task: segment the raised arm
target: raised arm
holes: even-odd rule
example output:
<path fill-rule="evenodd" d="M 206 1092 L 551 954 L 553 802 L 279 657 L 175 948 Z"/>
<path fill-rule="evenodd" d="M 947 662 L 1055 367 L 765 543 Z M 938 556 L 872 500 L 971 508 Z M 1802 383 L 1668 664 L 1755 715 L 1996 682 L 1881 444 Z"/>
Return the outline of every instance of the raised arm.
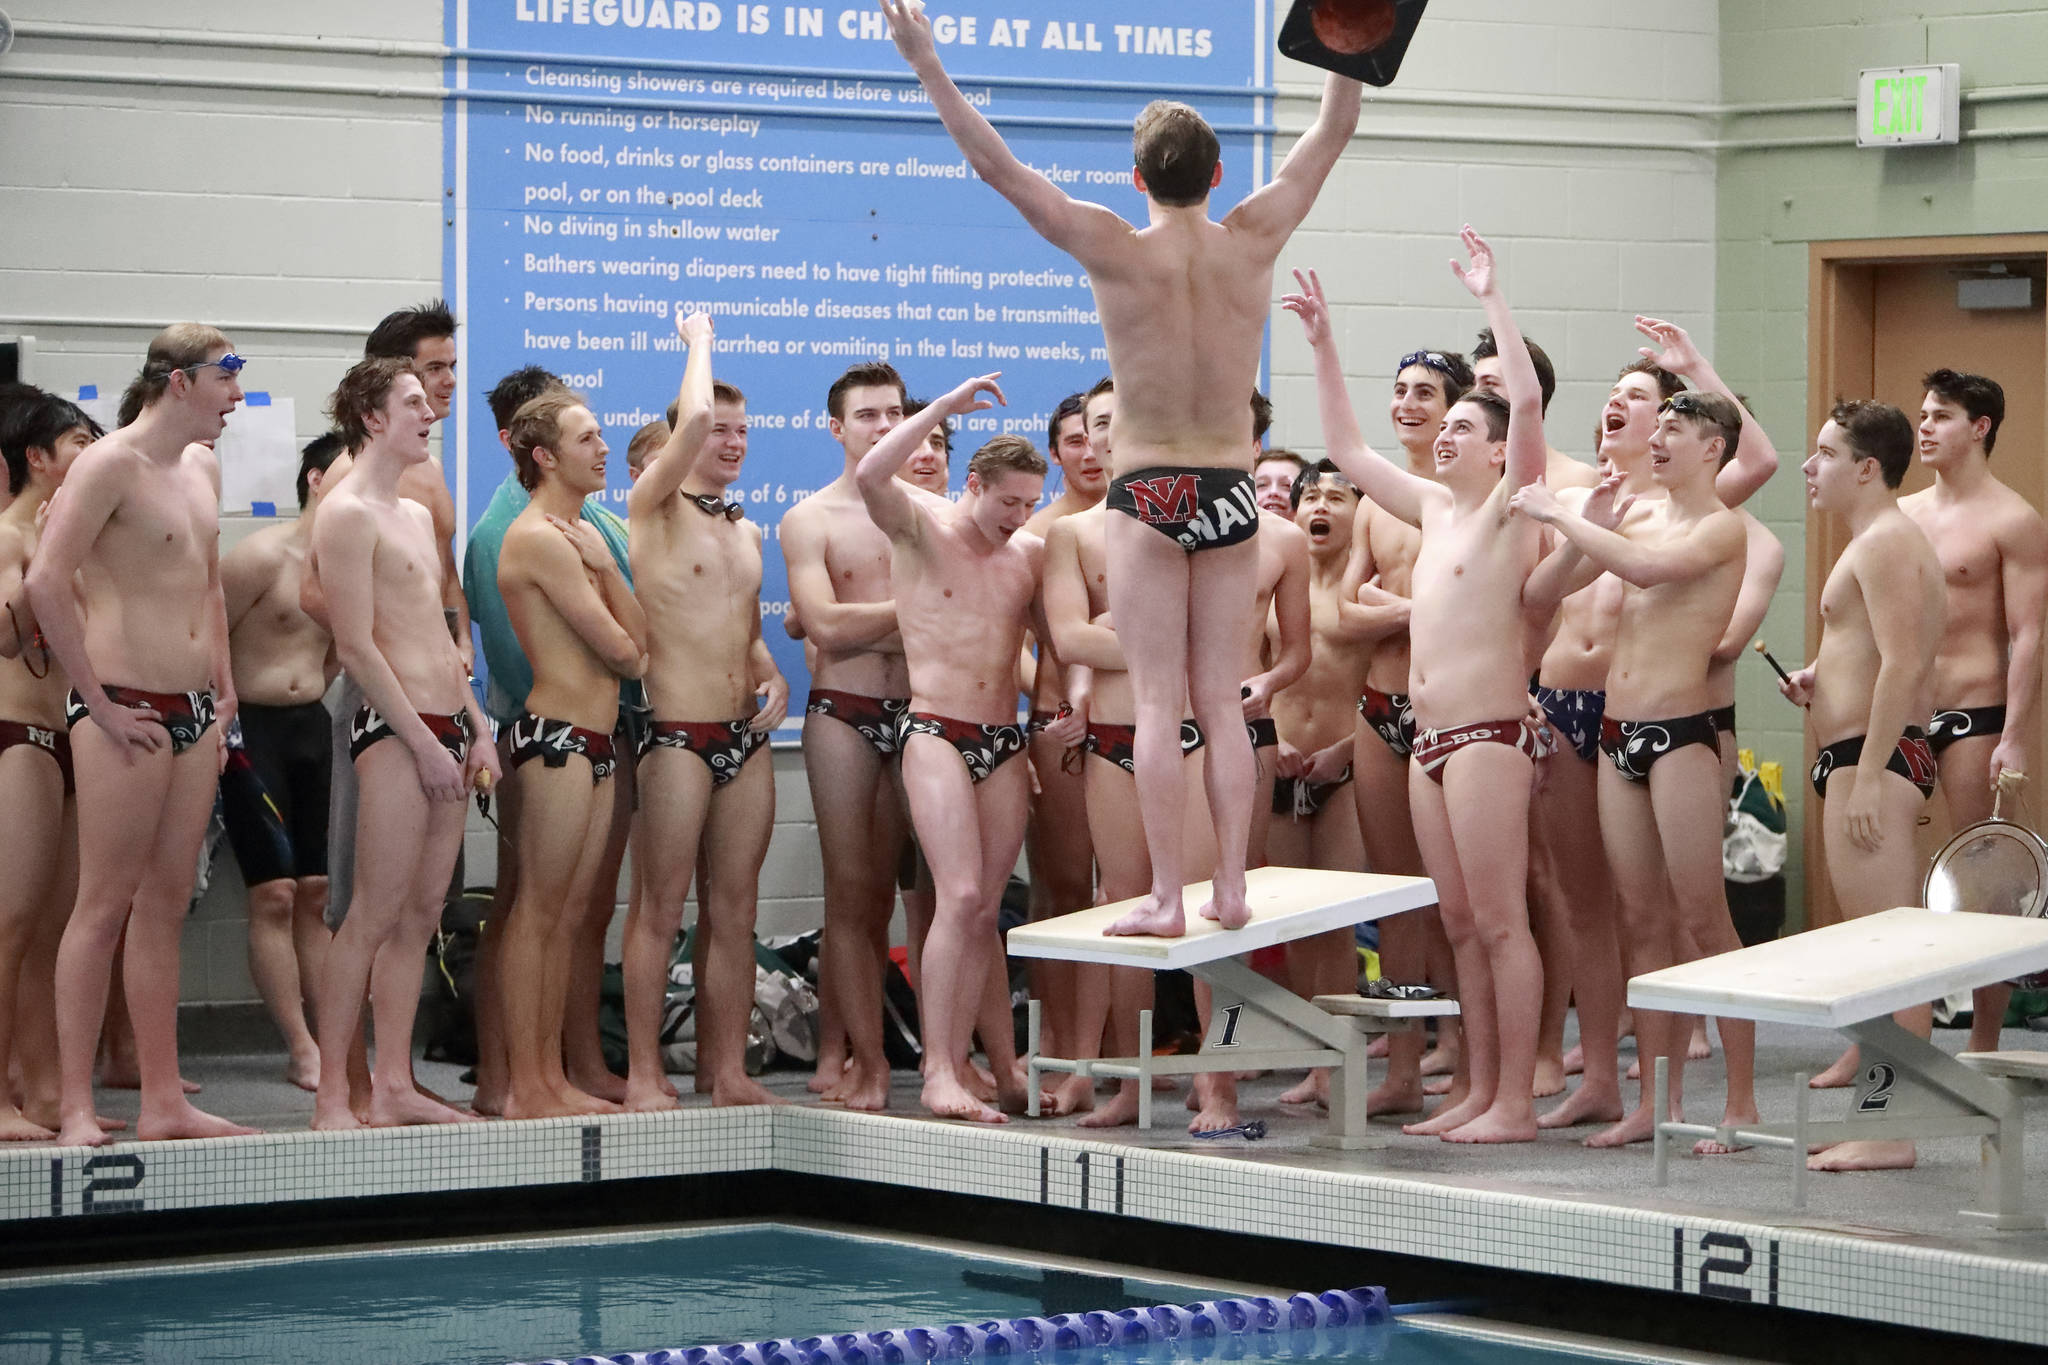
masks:
<path fill-rule="evenodd" d="M 826 536 L 805 507 L 799 505 L 782 522 L 777 539 L 784 554 L 791 601 L 801 623 L 802 636 L 824 652 L 841 653 L 871 648 L 897 631 L 894 600 L 846 603 L 839 601 L 826 561 Z"/>
<path fill-rule="evenodd" d="M 664 503 L 680 489 L 700 452 L 713 424 L 712 359 L 713 324 L 708 315 L 698 312 L 683 316 L 678 308 L 674 323 L 689 352 L 680 386 L 677 420 L 666 442 L 645 467 L 640 478 L 633 483 L 628 495 L 629 516 L 645 515 Z"/>
<path fill-rule="evenodd" d="M 1746 650 L 1760 628 L 1782 576 L 1785 554 L 1782 544 L 1762 523 L 1746 512 L 1741 512 L 1747 543 L 1743 582 L 1729 626 L 1712 656 L 1715 663 L 1733 663 Z"/>
<path fill-rule="evenodd" d="M 919 79 L 949 134 L 980 178 L 1009 201 L 1041 236 L 1086 262 L 1111 241 L 1130 235 L 1130 225 L 1107 207 L 1073 199 L 1042 174 L 1017 158 L 986 118 L 967 101 L 941 64 L 922 0 L 878 0 L 889 21 L 896 48 Z"/>
<path fill-rule="evenodd" d="M 1298 140 L 1269 183 L 1255 190 L 1225 220 L 1230 225 L 1285 239 L 1306 218 L 1330 172 L 1355 133 L 1360 118 L 1362 86 L 1356 79 L 1327 74 L 1317 119 Z"/>
<path fill-rule="evenodd" d="M 871 518 L 892 540 L 915 536 L 918 523 L 918 513 L 896 475 L 909 458 L 925 445 L 929 433 L 948 417 L 986 410 L 1006 401 L 997 382 L 1000 372 L 970 378 L 893 428 L 862 456 L 855 469 L 855 481 Z"/>
<path fill-rule="evenodd" d="M 1763 486 L 1779 466 L 1779 457 L 1765 430 L 1718 375 L 1684 328 L 1663 320 L 1639 316 L 1634 320 L 1638 331 L 1658 344 L 1639 351 L 1661 368 L 1690 381 L 1694 387 L 1723 395 L 1737 404 L 1743 422 L 1735 454 L 1716 476 L 1716 490 L 1727 507 L 1738 507 Z"/>
<path fill-rule="evenodd" d="M 1293 272 L 1300 292 L 1283 296 L 1282 305 L 1300 318 L 1314 354 L 1319 407 L 1328 456 L 1363 494 L 1391 514 L 1419 527 L 1423 500 L 1435 486 L 1395 466 L 1366 445 L 1346 389 L 1341 360 L 1335 346 L 1326 300 L 1316 272 Z"/>
<path fill-rule="evenodd" d="M 1990 778 L 1994 786 L 2003 770 L 2025 771 L 2027 762 L 2027 745 L 2035 730 L 2042 675 L 2043 618 L 2048 609 L 2048 526 L 2029 508 L 2022 519 L 2016 518 L 2011 533 L 2000 537 L 2001 581 L 2008 638 L 2006 725 L 1990 759 Z"/>
<path fill-rule="evenodd" d="M 538 590 L 578 636 L 615 674 L 626 678 L 642 678 L 647 664 L 646 618 L 598 529 L 583 521 L 568 522 L 551 515 L 546 520 L 557 534 L 524 537 L 517 560 L 500 564 L 501 591 L 507 578 L 516 575 Z"/>
<path fill-rule="evenodd" d="M 1481 303 L 1493 330 L 1503 370 L 1510 412 L 1504 482 L 1509 492 L 1543 480 L 1548 457 L 1544 433 L 1541 389 L 1535 367 L 1500 287 L 1498 271 L 1491 248 L 1469 224 L 1461 229 L 1460 238 L 1470 257 L 1469 265 L 1452 260 L 1451 271 Z"/>

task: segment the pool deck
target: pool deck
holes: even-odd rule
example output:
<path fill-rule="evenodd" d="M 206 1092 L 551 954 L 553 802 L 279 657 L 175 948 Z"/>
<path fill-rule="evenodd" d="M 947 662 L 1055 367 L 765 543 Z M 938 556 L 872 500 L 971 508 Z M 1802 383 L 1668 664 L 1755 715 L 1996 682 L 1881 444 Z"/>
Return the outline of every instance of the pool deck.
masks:
<path fill-rule="evenodd" d="M 2048 1232 L 1998 1232 L 1957 1218 L 1976 1190 L 1980 1145 L 1974 1137 L 1923 1140 L 1915 1171 L 1813 1177 L 1806 1210 L 1794 1210 L 1788 1156 L 1756 1151 L 1708 1159 L 1674 1155 L 1669 1186 L 1656 1187 L 1648 1144 L 1613 1152 L 1583 1148 L 1584 1128 L 1505 1148 L 1471 1148 L 1403 1135 L 1393 1121 L 1374 1121 L 1385 1147 L 1344 1153 L 1309 1145 L 1324 1123 L 1319 1112 L 1276 1103 L 1292 1075 L 1246 1083 L 1242 1114 L 1270 1125 L 1265 1141 L 1191 1139 L 1178 1096 L 1159 1095 L 1153 1131 L 1080 1129 L 1072 1119 L 1018 1120 L 994 1129 L 917 1117 L 915 1076 L 898 1073 L 890 1115 L 851 1114 L 818 1103 L 717 1111 L 694 1099 L 677 1113 L 323 1134 L 305 1132 L 312 1099 L 283 1081 L 280 1056 L 192 1056 L 187 1074 L 205 1084 L 202 1105 L 267 1130 L 261 1137 L 172 1144 L 121 1143 L 98 1151 L 26 1145 L 0 1151 L 0 1227 L 11 1220 L 771 1170 L 1064 1207 L 1221 1231 L 1280 1237 L 1795 1309 L 2027 1344 L 2048 1345 Z M 1768 1024 L 1759 1028 L 1759 1094 L 1766 1121 L 1791 1118 L 1793 1076 L 1833 1060 L 1838 1034 Z M 1693 1118 L 1717 1114 L 1723 1077 L 1718 1057 L 1687 1069 Z M 2038 1135 L 2027 1158 L 2029 1208 L 2048 1207 L 2048 1156 Z M 457 1068 L 421 1063 L 422 1082 L 460 1096 Z M 771 1076 L 776 1091 L 807 1101 L 800 1072 Z M 106 1092 L 104 1110 L 132 1118 L 134 1093 Z M 1825 1118 L 1846 1104 L 1846 1090 L 1820 1099 L 1813 1112 Z M 2008 1030 L 2006 1048 L 2037 1047 L 2041 1034 Z M 2033 1126 L 2048 1124 L 2048 1098 L 2026 1101 Z M 1960 1051 L 1964 1034 L 1940 1030 L 1937 1044 Z"/>

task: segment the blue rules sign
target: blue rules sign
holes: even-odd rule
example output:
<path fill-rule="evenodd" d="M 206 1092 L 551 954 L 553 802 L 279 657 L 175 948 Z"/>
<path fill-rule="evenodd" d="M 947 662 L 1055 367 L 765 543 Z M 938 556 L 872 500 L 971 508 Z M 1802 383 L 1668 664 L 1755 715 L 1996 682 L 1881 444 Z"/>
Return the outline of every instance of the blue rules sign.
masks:
<path fill-rule="evenodd" d="M 675 398 L 683 364 L 673 311 L 703 309 L 716 320 L 715 374 L 747 393 L 751 443 L 744 478 L 732 491 L 768 535 L 763 624 L 799 709 L 808 684 L 800 648 L 780 629 L 787 582 L 775 541 L 781 514 L 844 467 L 824 414 L 827 386 L 851 363 L 885 357 L 905 375 L 912 398 L 938 395 L 971 374 L 999 369 L 1012 406 L 967 418 L 955 433 L 954 490 L 961 488 L 966 455 L 996 433 L 1020 432 L 1042 447 L 1054 406 L 1108 372 L 1102 335 L 1086 276 L 973 175 L 895 51 L 873 0 L 807 5 L 675 0 L 455 0 L 447 6 L 450 100 L 444 144 L 452 205 L 444 269 L 460 319 L 462 392 L 448 470 L 468 526 L 511 469 L 480 394 L 511 369 L 541 363 L 588 396 L 613 452 L 606 501 L 624 513 L 627 441 Z M 1160 96 L 1193 102 L 1219 130 L 1225 153 L 1218 207 L 1231 206 L 1268 177 L 1269 5 L 1252 0 L 936 0 L 928 9 L 947 69 L 1021 156 L 1074 196 L 1106 204 L 1142 227 L 1146 203 L 1131 184 L 1130 123 L 1143 104 Z"/>

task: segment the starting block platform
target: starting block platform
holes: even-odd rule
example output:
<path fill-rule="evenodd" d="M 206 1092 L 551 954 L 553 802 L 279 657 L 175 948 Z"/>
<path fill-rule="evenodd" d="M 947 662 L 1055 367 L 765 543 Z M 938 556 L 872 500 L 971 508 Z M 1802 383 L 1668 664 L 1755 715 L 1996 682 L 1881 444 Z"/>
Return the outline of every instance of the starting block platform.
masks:
<path fill-rule="evenodd" d="M 1139 1127 L 1151 1126 L 1152 1077 L 1206 1072 L 1327 1066 L 1331 1068 L 1330 1130 L 1314 1140 L 1319 1145 L 1353 1149 L 1376 1144 L 1367 1131 L 1365 1050 L 1372 1034 L 1415 1028 L 1421 1018 L 1458 1013 L 1455 1000 L 1366 1000 L 1351 995 L 1305 1000 L 1237 960 L 1243 954 L 1436 903 L 1435 884 L 1426 878 L 1266 866 L 1247 872 L 1248 924 L 1232 931 L 1194 913 L 1210 896 L 1210 882 L 1185 887 L 1188 930 L 1183 937 L 1107 936 L 1103 930 L 1136 906 L 1136 899 L 1100 906 L 1012 929 L 1006 942 L 1012 955 L 1154 970 L 1184 969 L 1211 986 L 1214 1006 L 1201 1050 L 1194 1056 L 1153 1057 L 1151 1011 L 1140 1013 L 1137 1057 L 1064 1060 L 1040 1055 L 1040 1005 L 1030 1004 L 1027 1062 L 1031 1115 L 1038 1115 L 1039 1076 L 1046 1071 L 1138 1081 Z"/>
<path fill-rule="evenodd" d="M 1844 1120 L 1809 1120 L 1806 1077 L 1797 1079 L 1796 1115 L 1792 1124 L 1723 1127 L 1660 1122 L 1654 1144 L 1658 1184 L 1665 1183 L 1671 1138 L 1714 1136 L 1723 1143 L 1789 1148 L 1794 1155 L 1794 1207 L 1804 1208 L 1809 1145 L 1863 1139 L 1891 1140 L 1975 1135 L 1984 1141 L 1979 1203 L 1960 1215 L 2002 1229 L 2039 1229 L 2045 1220 L 2022 1208 L 2023 1095 L 2034 1082 L 2023 1067 L 2001 1067 L 1993 1061 L 2009 1054 L 1975 1054 L 1960 1060 L 1900 1027 L 1892 1012 L 2048 968 L 2048 920 L 1902 907 L 1636 977 L 1629 982 L 1628 1003 L 1634 1008 L 1838 1029 L 1860 1048 L 1861 1067 Z M 1658 1059 L 1658 1113 L 1668 1113 L 1668 1080 Z"/>

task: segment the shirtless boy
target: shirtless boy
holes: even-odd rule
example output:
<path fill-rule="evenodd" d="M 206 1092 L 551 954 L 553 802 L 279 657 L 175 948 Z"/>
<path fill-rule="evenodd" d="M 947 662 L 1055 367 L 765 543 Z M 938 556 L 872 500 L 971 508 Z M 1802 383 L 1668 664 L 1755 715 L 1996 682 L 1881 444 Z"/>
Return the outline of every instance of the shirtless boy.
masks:
<path fill-rule="evenodd" d="M 319 979 L 329 934 L 323 919 L 327 894 L 327 821 L 331 782 L 330 719 L 321 700 L 331 679 L 331 636 L 301 608 L 301 588 L 313 520 L 308 511 L 318 499 L 326 471 L 343 451 L 342 437 L 329 431 L 304 447 L 297 482 L 301 517 L 251 534 L 222 557 L 221 570 L 239 715 L 221 780 L 222 804 L 229 840 L 247 888 L 250 974 L 288 1046 L 288 1078 L 302 1089 L 317 1090 L 320 1060 L 304 1006 Z"/>
<path fill-rule="evenodd" d="M 653 713 L 640 767 L 642 801 L 635 860 L 644 870 L 645 902 L 628 922 L 624 946 L 630 1109 L 669 1108 L 676 1102 L 664 1092 L 660 1033 L 669 962 L 700 848 L 707 859 L 707 883 L 699 886 L 698 936 L 705 941 L 697 993 L 698 1072 L 710 1078 L 713 1105 L 776 1102 L 744 1066 L 754 978 L 753 937 L 759 876 L 774 824 L 773 765 L 762 752 L 787 711 L 788 688 L 770 658 L 759 629 L 763 534 L 725 494 L 743 473 L 745 443 L 706 441 L 712 426 L 744 430 L 746 400 L 737 388 L 712 381 L 712 320 L 695 313 L 678 323 L 690 351 L 682 381 L 678 424 L 629 492 L 629 522 L 637 588 L 647 619 L 649 660 L 646 682 Z"/>
<path fill-rule="evenodd" d="M 500 772 L 460 654 L 445 630 L 435 528 L 429 509 L 399 494 L 402 473 L 426 463 L 433 413 L 412 362 L 385 358 L 362 361 L 343 377 L 330 404 L 336 425 L 358 456 L 347 484 L 330 489 L 315 521 L 313 550 L 339 659 L 366 697 L 351 719 L 352 758 L 358 774 L 360 836 L 354 849 L 356 902 L 329 946 L 316 1010 L 321 1067 L 312 1126 L 319 1129 L 360 1127 L 350 1108 L 345 1062 L 358 1030 L 366 990 L 375 982 L 372 1015 L 377 1043 L 367 1120 L 372 1125 L 459 1121 L 467 1116 L 420 1092 L 411 1076 L 410 1043 L 427 945 L 436 929 L 463 833 L 468 792 L 481 774 L 494 781 Z"/>
<path fill-rule="evenodd" d="M 1205 777 L 1219 852 L 1209 916 L 1237 928 L 1248 918 L 1243 885 L 1255 767 L 1241 724 L 1241 682 L 1232 642 L 1249 638 L 1256 626 L 1250 591 L 1258 526 L 1251 494 L 1249 416 L 1242 395 L 1253 389 L 1278 253 L 1305 215 L 1358 123 L 1360 85 L 1330 76 L 1318 116 L 1271 179 L 1217 223 L 1207 218 L 1208 193 L 1222 178 L 1216 135 L 1192 108 L 1160 100 L 1146 108 L 1135 125 L 1133 185 L 1147 196 L 1150 224 L 1139 231 L 1104 206 L 1078 202 L 1016 157 L 943 71 L 920 0 L 880 0 L 896 43 L 971 165 L 1049 241 L 1076 257 L 1091 279 L 1120 391 L 1109 536 L 1119 625 L 1130 652 L 1138 710 L 1139 795 L 1153 867 L 1152 892 L 1113 932 L 1176 936 L 1184 932 L 1180 827 L 1186 799 L 1176 736 L 1188 704 L 1210 738 Z"/>
<path fill-rule="evenodd" d="M 1253 471 L 1255 497 L 1261 510 L 1291 519 L 1293 515 L 1292 499 L 1295 483 L 1310 466 L 1309 461 L 1291 450 L 1275 448 L 1263 452 L 1256 457 Z"/>
<path fill-rule="evenodd" d="M 1609 670 L 1599 744 L 1608 762 L 1598 773 L 1600 822 L 1621 912 L 1628 975 L 1634 976 L 1738 946 L 1719 874 L 1725 790 L 1709 687 L 1710 667 L 1736 609 L 1747 557 L 1747 538 L 1739 515 L 1720 502 L 1713 480 L 1736 446 L 1745 416 L 1733 401 L 1717 394 L 1685 393 L 1667 400 L 1650 444 L 1652 478 L 1665 495 L 1623 522 L 1630 503 L 1615 503 L 1623 477 L 1611 476 L 1586 503 L 1586 515 L 1567 511 L 1542 484 L 1520 490 L 1512 504 L 1518 512 L 1555 529 L 1565 540 L 1543 571 L 1564 574 L 1579 586 L 1610 570 L 1625 584 Z M 1652 1060 L 1669 1057 L 1673 1108 L 1678 1108 L 1689 1023 L 1664 1012 L 1637 1011 L 1635 1022 L 1642 1067 L 1641 1099 L 1634 1113 L 1589 1141 L 1607 1147 L 1650 1138 L 1657 1121 Z M 1730 1020 L 1722 1023 L 1728 1078 L 1725 1124 L 1754 1122 L 1754 1024 Z M 1730 1149 L 1708 1140 L 1695 1150 L 1721 1153 Z"/>
<path fill-rule="evenodd" d="M 8 830 L 13 859 L 9 875 L 0 886 L 0 1067 L 12 1056 L 19 1059 L 23 1092 L 20 1108 L 0 1081 L 0 1141 L 45 1140 L 56 1137 L 59 1086 L 53 989 L 57 949 L 77 889 L 76 812 L 73 789 L 71 742 L 65 726 L 66 677 L 30 627 L 20 591 L 41 537 L 45 507 L 79 454 L 103 434 L 95 422 L 69 401 L 35 390 L 0 415 L 0 451 L 4 451 L 10 501 L 0 515 L 0 602 L 8 603 L 10 624 L 0 628 L 0 825 Z M 19 639 L 17 625 L 31 638 Z"/>
<path fill-rule="evenodd" d="M 1523 589 L 1540 547 L 1537 527 L 1509 516 L 1508 501 L 1522 486 L 1541 481 L 1545 457 L 1538 382 L 1496 280 L 1492 252 L 1469 226 L 1461 235 L 1472 262 L 1453 271 L 1485 308 L 1506 359 L 1509 400 L 1474 391 L 1450 408 L 1436 442 L 1437 480 L 1410 475 L 1370 450 L 1357 431 L 1319 282 L 1296 272 L 1303 290 L 1282 300 L 1302 318 L 1314 354 L 1326 439 L 1331 457 L 1368 497 L 1423 532 L 1413 580 L 1411 695 L 1417 729 L 1409 782 L 1416 834 L 1439 897 L 1456 964 L 1465 1031 L 1466 1094 L 1407 1131 L 1462 1142 L 1528 1141 L 1537 1134 L 1531 1091 L 1542 974 L 1528 924 L 1525 891 L 1531 761 L 1547 752 L 1544 733 L 1530 719 L 1521 627 Z"/>
<path fill-rule="evenodd" d="M 1947 597 L 1941 561 L 1923 530 L 1899 508 L 1896 490 L 1910 466 L 1915 444 L 1913 425 L 1898 409 L 1869 399 L 1837 403 L 1803 468 L 1810 506 L 1840 519 L 1852 534 L 1827 579 L 1820 598 L 1821 638 L 1816 659 L 1780 685 L 1787 698 L 1808 709 L 1818 756 L 1809 776 L 1823 802 L 1824 842 L 1830 880 L 1844 914 L 1852 919 L 1916 901 L 1921 868 L 1914 840 L 1915 824 L 1939 774 L 1921 719 L 1932 714 L 1938 652 L 1943 639 Z M 1810 1157 L 1808 1166 L 1817 1170 L 1903 1168 L 1915 1164 L 1912 1140 L 1843 1142 Z M 1925 1038 L 1931 1034 L 1931 1006 L 1918 1006 L 1893 1015 L 1899 1024 Z M 1853 1050 L 1835 1067 L 1853 1076 L 1861 1066 Z"/>
<path fill-rule="evenodd" d="M 1025 752 L 1024 730 L 1015 723 L 1015 664 L 1037 600 L 1044 544 L 1034 536 L 1018 536 L 1039 500 L 1047 465 L 1026 439 L 995 437 L 969 463 L 966 495 L 958 504 L 931 506 L 909 496 L 894 473 L 937 420 L 988 409 L 1003 397 L 993 374 L 968 380 L 878 441 L 855 468 L 858 490 L 893 548 L 892 579 L 911 681 L 911 700 L 901 722 L 904 780 L 913 818 L 937 891 L 936 914 L 924 951 L 921 1005 L 925 1052 L 924 1107 L 937 1116 L 1001 1123 L 1005 1114 L 976 1098 L 966 1087 L 969 1043 L 977 1018 L 1002 1107 L 1016 1113 L 1025 1105 L 1017 1079 L 996 917 L 1003 891 L 1021 849 L 1029 794 L 1027 765 L 1008 761 Z"/>
<path fill-rule="evenodd" d="M 2003 771 L 2026 772 L 2041 688 L 2043 616 L 2048 612 L 2048 527 L 2027 501 L 1991 473 L 1988 463 L 2005 410 L 2003 389 L 1987 377 L 1940 368 L 1925 377 L 1918 432 L 1920 460 L 1935 473 L 1934 486 L 1901 499 L 1899 506 L 1925 533 L 1940 558 L 1947 583 L 1947 624 L 1935 664 L 1934 715 L 1927 727 L 1952 825 L 1958 829 L 1992 815 L 1994 785 Z M 1974 991 L 1970 1049 L 1995 1052 L 2011 989 L 2000 984 Z"/>
<path fill-rule="evenodd" d="M 520 407 L 508 429 L 512 455 L 531 502 L 506 531 L 498 562 L 498 587 L 534 678 L 523 713 L 511 726 L 508 759 L 521 781 L 520 888 L 499 957 L 509 1081 L 504 1110 L 506 1117 L 551 1117 L 608 1110 L 611 1103 L 579 1089 L 567 1078 L 561 1043 L 580 910 L 592 901 L 614 817 L 620 678 L 640 678 L 647 667 L 646 619 L 602 536 L 580 517 L 585 498 L 604 489 L 607 447 L 597 417 L 572 392 L 550 391 Z"/>
<path fill-rule="evenodd" d="M 904 828 L 892 769 L 899 751 L 897 725 L 908 703 L 909 687 L 891 594 L 889 539 L 873 522 L 854 482 L 854 467 L 875 443 L 901 422 L 905 398 L 901 376 L 884 362 L 856 364 L 832 383 L 826 400 L 831 433 L 845 457 L 839 475 L 790 509 L 779 528 L 793 608 L 817 654 L 803 735 L 806 771 L 817 816 L 823 871 L 826 926 L 820 968 L 824 1035 L 843 1028 L 848 1056 L 836 1057 L 822 1047 L 814 1087 L 856 1109 L 881 1110 L 888 1102 L 889 1076 L 881 1035 L 883 966 Z"/>
<path fill-rule="evenodd" d="M 109 987 L 109 965 L 126 929 L 125 995 L 135 1030 L 143 1093 L 137 1136 L 149 1139 L 235 1135 L 252 1131 L 199 1112 L 183 1094 L 175 1055 L 180 938 L 221 758 L 215 711 L 231 720 L 234 704 L 218 566 L 218 466 L 208 446 L 243 395 L 236 377 L 243 363 L 218 329 L 178 323 L 155 336 L 128 396 L 139 412 L 133 423 L 93 443 L 72 464 L 26 575 L 27 595 L 52 656 L 72 684 L 67 706 L 78 795 L 79 891 L 56 962 L 57 1035 L 62 1073 L 60 1143 L 95 1146 L 107 1140 L 92 1105 L 91 1074 Z"/>

